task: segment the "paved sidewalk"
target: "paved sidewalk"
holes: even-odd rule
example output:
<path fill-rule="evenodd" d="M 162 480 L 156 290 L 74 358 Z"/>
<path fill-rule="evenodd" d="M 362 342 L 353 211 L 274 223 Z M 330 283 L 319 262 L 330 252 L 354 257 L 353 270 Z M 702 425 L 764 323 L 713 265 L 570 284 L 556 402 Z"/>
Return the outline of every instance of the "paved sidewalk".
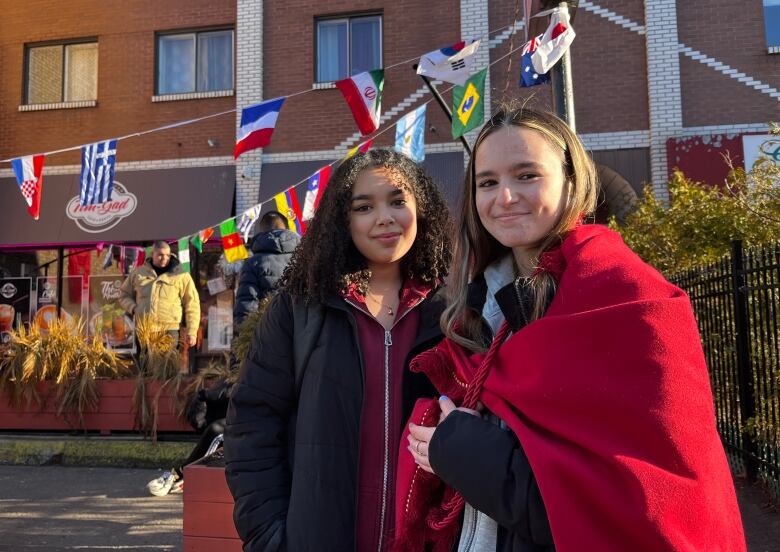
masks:
<path fill-rule="evenodd" d="M 0 466 L 0 552 L 29 552 L 118 551 L 141 552 L 177 551 L 181 549 L 182 513 L 182 494 L 158 498 L 148 495 L 145 486 L 147 482 L 160 474 L 161 470 L 48 466 Z M 766 507 L 766 496 L 759 488 L 749 486 L 738 478 L 736 485 L 748 543 L 748 552 L 780 552 L 780 511 Z"/>
<path fill-rule="evenodd" d="M 742 479 L 737 478 L 735 482 L 749 552 L 780 552 L 780 512 L 777 507 L 772 507 L 769 502 L 767 494 L 758 486 L 751 486 Z"/>
<path fill-rule="evenodd" d="M 24 552 L 105 551 L 116 550 L 136 552 L 147 551 L 177 551 L 181 549 L 182 515 L 182 494 L 163 497 L 153 497 L 146 492 L 145 484 L 160 474 L 160 470 L 138 469 L 65 467 L 60 466 L 0 466 L 0 552 Z"/>

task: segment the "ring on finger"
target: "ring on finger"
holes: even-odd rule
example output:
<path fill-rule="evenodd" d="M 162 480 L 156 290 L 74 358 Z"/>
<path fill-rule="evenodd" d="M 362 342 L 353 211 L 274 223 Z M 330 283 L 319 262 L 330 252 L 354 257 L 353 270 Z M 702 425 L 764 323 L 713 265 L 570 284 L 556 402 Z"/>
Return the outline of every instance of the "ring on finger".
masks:
<path fill-rule="evenodd" d="M 416 452 L 420 455 L 422 455 L 422 454 L 420 450 L 420 446 L 423 442 L 422 441 L 418 441 L 415 447 Z"/>

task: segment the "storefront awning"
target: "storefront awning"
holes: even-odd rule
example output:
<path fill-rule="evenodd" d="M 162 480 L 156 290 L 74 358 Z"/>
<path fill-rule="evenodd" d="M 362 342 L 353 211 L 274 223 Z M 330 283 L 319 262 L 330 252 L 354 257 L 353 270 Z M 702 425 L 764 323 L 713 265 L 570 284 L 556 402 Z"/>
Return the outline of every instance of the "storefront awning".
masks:
<path fill-rule="evenodd" d="M 100 242 L 129 242 L 179 238 L 220 222 L 230 216 L 235 188 L 235 165 L 226 166 L 134 171 L 118 171 L 115 176 L 114 196 L 112 201 L 98 206 L 80 207 L 78 202 L 79 174 L 46 176 L 45 168 L 39 221 L 33 220 L 28 213 L 26 205 L 14 178 L 0 178 L 0 247 L 15 246 L 51 246 Z"/>

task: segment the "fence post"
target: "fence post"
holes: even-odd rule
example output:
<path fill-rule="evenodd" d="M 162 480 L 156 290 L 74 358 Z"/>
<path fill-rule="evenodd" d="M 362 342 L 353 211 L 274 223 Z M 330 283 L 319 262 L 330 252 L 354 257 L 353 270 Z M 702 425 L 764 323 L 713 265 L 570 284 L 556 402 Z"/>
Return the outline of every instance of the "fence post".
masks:
<path fill-rule="evenodd" d="M 753 382 L 754 382 L 750 352 L 750 329 L 748 313 L 748 303 L 746 289 L 743 259 L 743 250 L 741 240 L 732 240 L 731 245 L 732 273 L 732 283 L 736 332 L 737 374 L 739 389 L 740 413 L 743 426 L 740 430 L 742 442 L 741 446 L 747 479 L 752 483 L 757 477 L 757 452 L 756 441 L 749 436 L 744 427 L 748 419 L 753 418 L 756 414 Z"/>

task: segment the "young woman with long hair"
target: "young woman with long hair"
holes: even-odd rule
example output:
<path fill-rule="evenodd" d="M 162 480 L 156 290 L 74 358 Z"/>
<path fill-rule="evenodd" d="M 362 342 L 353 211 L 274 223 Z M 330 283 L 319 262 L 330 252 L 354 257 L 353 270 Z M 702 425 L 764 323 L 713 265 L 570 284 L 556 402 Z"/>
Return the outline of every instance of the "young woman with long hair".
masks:
<path fill-rule="evenodd" d="M 696 323 L 688 297 L 635 255 L 613 231 L 582 222 L 595 209 L 597 182 L 593 164 L 578 138 L 563 121 L 549 113 L 523 108 L 501 110 L 484 126 L 476 140 L 465 181 L 460 233 L 450 289 L 451 302 L 441 321 L 448 338 L 413 361 L 411 369 L 426 373 L 443 396 L 437 401 L 419 401 L 399 456 L 396 550 L 449 551 L 456 540 L 460 551 L 576 551 L 745 550 L 744 538 L 729 468 L 716 430 L 712 395 Z"/>
<path fill-rule="evenodd" d="M 226 477 L 235 500 L 234 519 L 246 551 L 387 551 L 394 529 L 393 501 L 397 454 L 403 426 L 417 397 L 436 395 L 425 376 L 408 371 L 409 359 L 439 342 L 443 335 L 438 322 L 445 304 L 438 290 L 449 268 L 451 223 L 448 209 L 434 183 L 418 165 L 392 150 L 376 150 L 347 159 L 333 174 L 316 213 L 282 278 L 281 291 L 271 302 L 258 325 L 249 354 L 231 396 L 225 443 Z"/>

